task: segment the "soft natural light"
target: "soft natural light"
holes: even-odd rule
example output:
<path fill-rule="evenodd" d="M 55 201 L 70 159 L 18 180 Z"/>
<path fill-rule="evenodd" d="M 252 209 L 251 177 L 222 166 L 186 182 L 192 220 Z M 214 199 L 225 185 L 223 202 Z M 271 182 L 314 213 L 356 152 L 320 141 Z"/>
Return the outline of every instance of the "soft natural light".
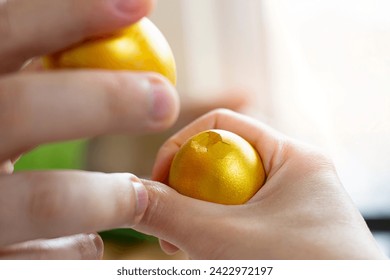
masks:
<path fill-rule="evenodd" d="M 370 212 L 390 212 L 390 174 L 389 170 L 390 164 L 390 87 L 390 18 L 385 11 L 390 11 L 390 3 L 384 0 L 378 1 L 302 1 L 264 1 L 266 20 L 268 31 L 271 78 L 270 93 L 274 101 L 275 117 L 276 123 L 281 129 L 294 136 L 322 146 L 330 152 L 335 161 L 345 186 L 363 211 Z"/>
<path fill-rule="evenodd" d="M 160 8 L 154 19 L 164 31 L 172 45 L 178 62 L 179 87 L 182 97 L 209 98 L 210 93 L 219 94 L 225 89 L 239 86 L 247 88 L 256 94 L 257 100 L 246 113 L 266 121 L 273 126 L 291 136 L 320 147 L 332 157 L 347 191 L 366 217 L 390 216 L 390 15 L 390 1 L 386 0 L 293 0 L 171 0 Z M 381 240 L 384 248 L 388 247 L 389 234 L 383 234 Z M 164 16 L 167 12 L 171 15 L 168 22 Z"/>
<path fill-rule="evenodd" d="M 179 87 L 182 93 L 205 99 L 212 91 L 216 94 L 229 87 L 243 86 L 256 93 L 258 100 L 249 113 L 266 120 L 275 127 L 292 136 L 321 147 L 333 157 L 346 188 L 362 210 L 368 213 L 390 212 L 390 88 L 390 2 L 386 0 L 315 1 L 311 0 L 249 0 L 245 1 L 233 0 L 171 1 L 165 11 L 177 15 L 171 17 L 169 27 L 164 30 L 173 46 L 179 65 Z M 156 21 L 164 29 L 167 20 L 157 15 Z"/>

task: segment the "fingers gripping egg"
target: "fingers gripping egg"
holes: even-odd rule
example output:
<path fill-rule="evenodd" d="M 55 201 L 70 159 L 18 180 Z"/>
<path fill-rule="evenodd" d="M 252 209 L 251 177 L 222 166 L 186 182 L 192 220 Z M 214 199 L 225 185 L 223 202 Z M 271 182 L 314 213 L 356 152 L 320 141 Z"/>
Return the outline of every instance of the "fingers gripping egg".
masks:
<path fill-rule="evenodd" d="M 189 197 L 222 204 L 242 204 L 248 201 L 261 187 L 265 180 L 265 173 L 262 162 L 258 153 L 248 142 L 236 134 L 222 130 L 209 130 L 200 133 L 189 139 L 180 149 L 175 156 L 171 165 L 169 177 L 169 185 L 180 193 Z"/>
<path fill-rule="evenodd" d="M 176 83 L 176 67 L 174 57 L 168 42 L 154 24 L 146 18 L 128 27 L 118 31 L 108 36 L 91 39 L 54 54 L 44 57 L 44 64 L 48 69 L 65 68 L 94 68 L 116 70 L 151 71 L 160 73 L 165 76 L 175 85 Z"/>

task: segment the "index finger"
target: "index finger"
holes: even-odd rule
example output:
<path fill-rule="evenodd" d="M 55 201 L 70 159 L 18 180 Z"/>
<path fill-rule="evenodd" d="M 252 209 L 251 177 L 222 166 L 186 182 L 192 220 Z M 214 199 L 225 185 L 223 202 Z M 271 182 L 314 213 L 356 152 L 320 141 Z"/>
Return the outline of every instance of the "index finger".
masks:
<path fill-rule="evenodd" d="M 247 116 L 225 109 L 217 109 L 203 116 L 184 128 L 165 142 L 158 152 L 153 170 L 152 178 L 157 181 L 166 182 L 171 163 L 176 153 L 180 148 L 188 139 L 196 134 L 209 129 L 221 129 L 230 131 L 246 139 L 258 152 L 263 162 L 266 173 L 269 175 L 271 171 L 280 165 L 283 157 L 280 156 L 283 152 L 286 141 L 286 136 L 278 132 L 265 124 Z"/>
<path fill-rule="evenodd" d="M 135 133 L 155 132 L 169 127 L 176 120 L 179 108 L 176 90 L 168 81 L 159 75 L 152 73 L 135 73 L 124 71 L 115 72 L 96 70 L 78 71 L 62 71 L 38 73 L 27 73 L 20 75 L 11 75 L 0 79 L 0 131 L 4 134 L 0 138 L 0 162 L 4 161 L 23 152 L 27 149 L 44 143 L 99 136 L 103 134 L 129 132 Z"/>

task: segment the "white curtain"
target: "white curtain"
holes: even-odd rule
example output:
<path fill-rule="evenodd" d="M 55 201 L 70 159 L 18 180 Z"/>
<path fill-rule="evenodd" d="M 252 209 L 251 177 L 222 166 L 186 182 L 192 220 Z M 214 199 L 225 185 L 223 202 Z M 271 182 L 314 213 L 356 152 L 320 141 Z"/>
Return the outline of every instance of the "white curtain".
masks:
<path fill-rule="evenodd" d="M 390 25 L 390 0 L 330 0 L 324 1 L 302 0 L 268 0 L 263 1 L 265 12 L 268 35 L 268 69 L 270 80 L 270 94 L 273 98 L 275 125 L 289 134 L 320 146 L 327 150 L 334 159 L 339 171 L 342 181 L 362 210 L 369 214 L 379 211 L 390 213 Z"/>

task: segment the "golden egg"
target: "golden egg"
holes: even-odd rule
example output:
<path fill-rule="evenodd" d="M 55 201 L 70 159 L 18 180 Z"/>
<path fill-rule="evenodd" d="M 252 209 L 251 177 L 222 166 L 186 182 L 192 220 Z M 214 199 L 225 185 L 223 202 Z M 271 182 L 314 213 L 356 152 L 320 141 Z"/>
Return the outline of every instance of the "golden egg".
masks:
<path fill-rule="evenodd" d="M 265 179 L 265 173 L 262 162 L 258 153 L 251 144 L 241 137 L 231 132 L 223 130 L 210 130 L 199 133 L 185 142 L 176 154 L 170 167 L 169 180 L 169 185 L 181 194 L 194 198 L 216 203 L 232 205 L 245 203 L 259 190 L 264 183 Z"/>
<path fill-rule="evenodd" d="M 138 22 L 128 27 L 118 31 L 108 36 L 91 39 L 54 54 L 44 57 L 44 64 L 48 69 L 65 68 L 94 68 L 114 70 L 122 70 L 145 71 L 157 72 L 167 77 L 175 86 L 176 82 L 176 67 L 174 57 L 170 47 L 168 43 L 162 34 L 152 22 L 145 17 Z"/>

